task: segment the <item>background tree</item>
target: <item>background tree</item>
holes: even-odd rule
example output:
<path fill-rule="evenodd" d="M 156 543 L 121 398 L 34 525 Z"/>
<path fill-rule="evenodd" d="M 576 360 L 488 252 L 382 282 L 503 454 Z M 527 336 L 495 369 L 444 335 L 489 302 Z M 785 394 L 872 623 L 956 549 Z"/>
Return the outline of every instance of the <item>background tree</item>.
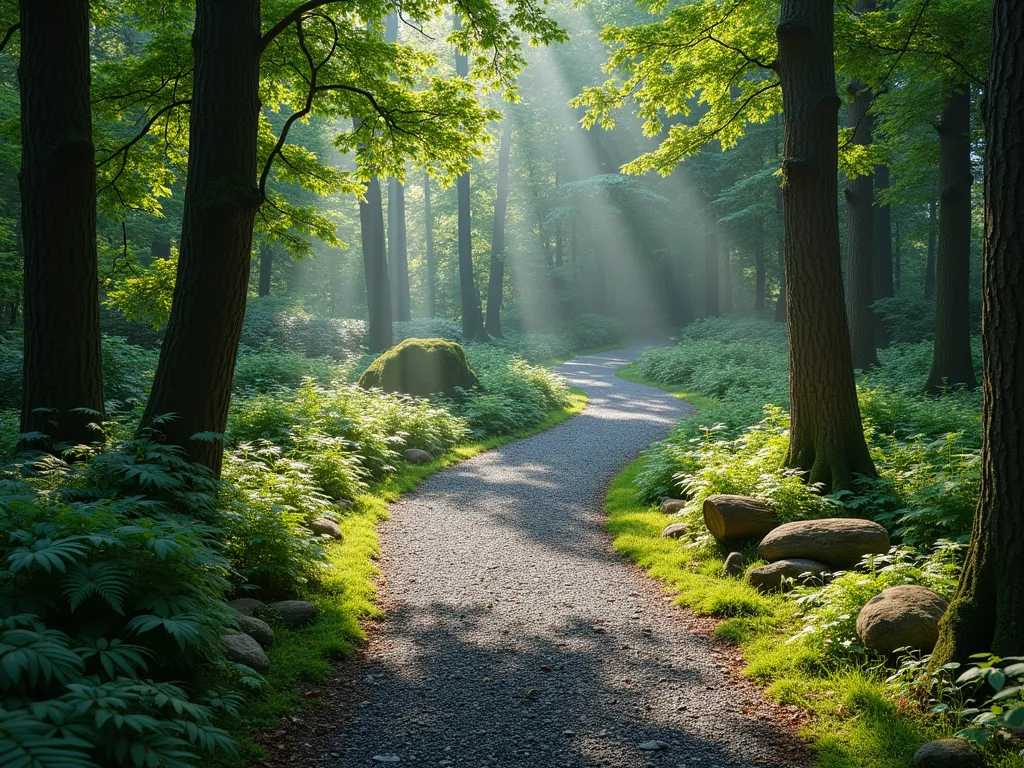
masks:
<path fill-rule="evenodd" d="M 500 317 L 504 287 L 505 237 L 505 228 L 509 189 L 508 190 L 509 160 L 511 149 L 511 124 L 506 116 L 503 127 L 499 154 L 493 229 L 491 245 L 490 272 L 488 286 L 487 309 L 485 329 L 488 334 L 502 339 L 501 322 Z"/>

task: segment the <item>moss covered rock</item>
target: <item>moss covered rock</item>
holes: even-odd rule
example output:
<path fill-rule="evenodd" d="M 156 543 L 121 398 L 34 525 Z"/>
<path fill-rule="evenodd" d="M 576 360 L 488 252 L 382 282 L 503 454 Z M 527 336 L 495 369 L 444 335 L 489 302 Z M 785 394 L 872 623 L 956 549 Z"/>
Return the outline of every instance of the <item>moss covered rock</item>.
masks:
<path fill-rule="evenodd" d="M 468 389 L 479 385 L 477 377 L 468 364 L 464 351 L 458 343 L 442 339 L 421 339 L 409 338 L 384 353 L 364 372 L 359 381 L 360 386 L 366 388 L 379 388 L 385 391 L 423 397 L 434 394 L 454 395 L 456 388 Z"/>

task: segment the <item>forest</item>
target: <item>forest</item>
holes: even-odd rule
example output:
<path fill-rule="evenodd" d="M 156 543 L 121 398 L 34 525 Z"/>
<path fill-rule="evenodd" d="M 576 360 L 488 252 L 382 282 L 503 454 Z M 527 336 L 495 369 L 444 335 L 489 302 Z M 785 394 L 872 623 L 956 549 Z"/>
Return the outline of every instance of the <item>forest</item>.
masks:
<path fill-rule="evenodd" d="M 1024 259 L 1024 1 L 999 0 L 0 0 L 0 768 L 319 768 L 389 764 L 522 768 L 1024 768 Z"/>

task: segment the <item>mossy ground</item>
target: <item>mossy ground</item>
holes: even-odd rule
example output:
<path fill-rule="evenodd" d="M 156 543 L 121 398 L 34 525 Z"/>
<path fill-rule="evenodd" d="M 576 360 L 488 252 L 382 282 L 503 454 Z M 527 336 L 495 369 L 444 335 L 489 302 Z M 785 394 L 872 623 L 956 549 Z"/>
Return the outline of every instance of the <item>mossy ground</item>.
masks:
<path fill-rule="evenodd" d="M 484 440 L 461 446 L 427 464 L 421 465 L 403 465 L 398 473 L 355 499 L 353 507 L 339 522 L 344 538 L 340 543 L 328 544 L 329 560 L 322 580 L 304 596 L 321 607 L 321 617 L 315 625 L 297 630 L 276 629 L 274 646 L 267 652 L 272 666 L 266 676 L 266 692 L 249 703 L 231 733 L 240 746 L 237 758 L 218 757 L 216 766 L 239 768 L 261 757 L 264 751 L 252 740 L 255 735 L 276 727 L 279 718 L 308 705 L 304 692 L 331 678 L 335 661 L 353 654 L 365 638 L 363 622 L 379 614 L 376 602 L 377 559 L 379 552 L 378 523 L 387 517 L 388 505 L 436 472 L 483 452 L 552 427 L 581 412 L 589 401 L 583 390 L 571 389 L 569 406 L 551 413 L 544 421 L 521 433 Z"/>

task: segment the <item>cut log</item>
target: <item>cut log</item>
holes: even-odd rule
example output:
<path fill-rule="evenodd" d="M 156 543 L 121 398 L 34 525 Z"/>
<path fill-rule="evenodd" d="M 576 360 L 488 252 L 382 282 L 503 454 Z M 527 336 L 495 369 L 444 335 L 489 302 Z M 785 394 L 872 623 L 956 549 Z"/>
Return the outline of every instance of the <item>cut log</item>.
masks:
<path fill-rule="evenodd" d="M 714 538 L 721 542 L 757 538 L 763 537 L 780 524 L 776 515 L 763 501 L 750 497 L 721 494 L 709 496 L 703 503 L 703 515 L 706 526 Z"/>

